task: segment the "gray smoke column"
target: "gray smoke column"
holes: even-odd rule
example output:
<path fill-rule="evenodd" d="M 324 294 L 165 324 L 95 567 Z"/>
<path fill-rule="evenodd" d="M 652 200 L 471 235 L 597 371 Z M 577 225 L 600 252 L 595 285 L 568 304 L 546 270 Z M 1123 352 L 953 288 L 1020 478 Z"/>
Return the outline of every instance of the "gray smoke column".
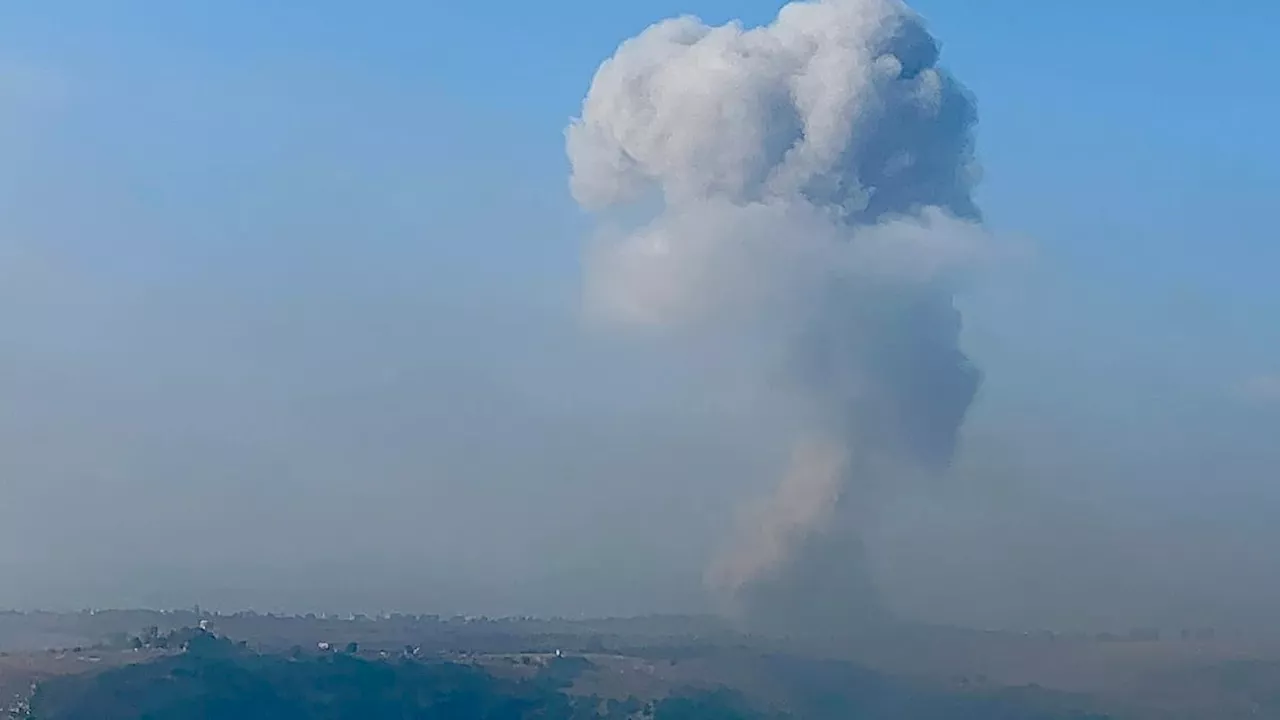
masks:
<path fill-rule="evenodd" d="M 966 270 L 987 244 L 971 194 L 978 175 L 973 157 L 974 102 L 962 86 L 937 66 L 939 47 L 916 14 L 895 0 L 818 0 L 788 4 L 768 26 L 747 29 L 736 23 L 711 28 L 691 16 L 661 22 L 626 42 L 598 69 L 579 118 L 566 130 L 572 192 L 580 204 L 605 218 L 644 218 L 595 244 L 587 262 L 586 299 L 590 311 L 620 324 L 665 329 L 677 337 L 749 338 L 766 358 L 773 351 L 805 418 L 796 429 L 794 459 L 772 498 L 760 504 L 709 576 L 748 618 L 784 630 L 799 616 L 821 624 L 866 622 L 881 611 L 862 555 L 861 526 L 881 492 L 946 469 L 980 377 L 959 348 L 960 317 L 952 301 Z"/>

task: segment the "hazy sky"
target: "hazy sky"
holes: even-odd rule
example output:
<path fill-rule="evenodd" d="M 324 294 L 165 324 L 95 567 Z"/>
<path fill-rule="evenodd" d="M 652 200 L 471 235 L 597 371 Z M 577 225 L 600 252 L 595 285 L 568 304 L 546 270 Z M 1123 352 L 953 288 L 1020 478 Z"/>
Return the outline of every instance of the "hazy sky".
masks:
<path fill-rule="evenodd" d="M 744 499 L 770 484 L 784 451 L 736 379 L 633 338 L 583 330 L 579 317 L 580 247 L 591 226 L 569 198 L 563 133 L 600 62 L 652 21 L 691 12 L 711 23 L 769 21 L 780 3 L 755 0 L 383 2 L 98 3 L 67 1 L 0 4 L 0 571 L 0 605 L 140 604 L 495 612 L 618 613 L 698 608 L 701 570 Z M 966 349 L 986 374 L 952 479 L 900 501 L 876 532 L 875 555 L 885 591 L 908 613 L 981 624 L 1100 624 L 1265 618 L 1280 599 L 1280 570 L 1270 558 L 1280 506 L 1280 245 L 1270 203 L 1280 190 L 1280 96 L 1270 79 L 1280 8 L 1270 2 L 962 3 L 918 0 L 950 68 L 978 97 L 979 200 L 993 233 L 1018 249 L 965 293 Z"/>

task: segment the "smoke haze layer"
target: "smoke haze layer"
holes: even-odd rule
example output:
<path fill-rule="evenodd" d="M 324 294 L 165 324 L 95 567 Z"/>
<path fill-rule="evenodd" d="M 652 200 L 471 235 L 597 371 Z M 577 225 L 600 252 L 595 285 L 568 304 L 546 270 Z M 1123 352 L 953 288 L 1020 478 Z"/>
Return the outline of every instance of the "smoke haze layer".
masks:
<path fill-rule="evenodd" d="M 801 617 L 822 624 L 861 625 L 882 614 L 862 552 L 862 529 L 883 492 L 946 470 L 980 378 L 959 347 L 960 317 L 952 301 L 966 269 L 985 244 L 972 191 L 978 176 L 973 155 L 974 103 L 964 87 L 937 65 L 939 48 L 916 14 L 895 0 L 816 0 L 788 4 L 768 26 L 747 29 L 736 23 L 711 28 L 690 16 L 661 22 L 625 43 L 597 71 L 581 112 L 566 131 L 573 194 L 580 204 L 607 220 L 637 209 L 644 219 L 593 244 L 587 268 L 586 299 L 589 312 L 622 325 L 660 329 L 677 338 L 706 338 L 738 348 L 735 362 L 780 373 L 797 412 L 792 463 L 774 493 L 745 514 L 742 530 L 708 575 L 746 620 L 771 629 L 792 630 Z"/>

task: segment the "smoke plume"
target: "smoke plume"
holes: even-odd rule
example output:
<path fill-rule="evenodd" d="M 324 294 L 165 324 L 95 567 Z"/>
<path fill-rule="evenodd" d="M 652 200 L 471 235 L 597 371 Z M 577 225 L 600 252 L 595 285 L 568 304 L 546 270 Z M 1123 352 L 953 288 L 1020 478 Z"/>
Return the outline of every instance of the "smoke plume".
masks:
<path fill-rule="evenodd" d="M 668 329 L 681 337 L 749 338 L 765 357 L 772 351 L 803 414 L 796 431 L 792 464 L 772 497 L 761 504 L 708 575 L 748 619 L 784 630 L 802 616 L 816 623 L 864 623 L 881 613 L 862 553 L 862 529 L 876 497 L 900 484 L 943 471 L 980 378 L 959 347 L 960 317 L 952 301 L 966 269 L 985 244 L 972 194 L 977 175 L 973 154 L 974 105 L 966 89 L 937 65 L 939 48 L 917 15 L 897 0 L 814 0 L 786 5 L 770 25 L 748 29 L 736 23 L 711 28 L 691 16 L 661 22 L 622 44 L 595 74 L 580 117 L 566 130 L 572 192 L 581 205 L 605 218 L 643 217 L 642 221 L 597 242 L 587 260 L 587 308 L 619 323 Z"/>

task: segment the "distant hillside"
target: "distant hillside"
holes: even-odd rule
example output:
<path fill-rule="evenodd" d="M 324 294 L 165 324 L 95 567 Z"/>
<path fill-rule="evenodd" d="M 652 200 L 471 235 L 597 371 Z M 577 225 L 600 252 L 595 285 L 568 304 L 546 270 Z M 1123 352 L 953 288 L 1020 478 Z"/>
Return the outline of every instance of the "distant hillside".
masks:
<path fill-rule="evenodd" d="M 42 684 L 31 701 L 31 720 L 313 720 L 369 720 L 417 718 L 447 720 L 503 720 L 649 717 L 655 720 L 748 720 L 759 715 L 739 710 L 737 697 L 729 694 L 698 694 L 651 703 L 610 701 L 562 693 L 569 679 L 556 672 L 524 681 L 499 678 L 478 667 L 447 662 L 371 661 L 346 653 L 299 656 L 260 655 L 240 649 L 229 642 L 207 636 L 193 641 L 188 651 L 152 662 L 88 675 L 60 677 Z"/>
<path fill-rule="evenodd" d="M 899 720 L 1078 720 L 1101 717 L 1062 707 L 1055 696 L 1032 691 L 985 696 L 957 693 L 928 692 L 847 666 L 811 664 L 770 657 L 769 668 L 786 692 L 787 705 L 770 707 L 749 695 L 722 688 L 667 687 L 658 697 L 601 697 L 574 683 L 601 668 L 581 658 L 555 658 L 522 677 L 500 675 L 478 665 L 399 658 L 373 660 L 342 652 L 281 655 L 259 655 L 209 635 L 196 635 L 186 651 L 153 661 L 91 674 L 56 678 L 42 684 L 31 701 L 31 720 L 346 720 L 369 720 L 419 718 L 437 720 L 591 720 L 767 720 L 787 718 L 814 720 Z"/>

